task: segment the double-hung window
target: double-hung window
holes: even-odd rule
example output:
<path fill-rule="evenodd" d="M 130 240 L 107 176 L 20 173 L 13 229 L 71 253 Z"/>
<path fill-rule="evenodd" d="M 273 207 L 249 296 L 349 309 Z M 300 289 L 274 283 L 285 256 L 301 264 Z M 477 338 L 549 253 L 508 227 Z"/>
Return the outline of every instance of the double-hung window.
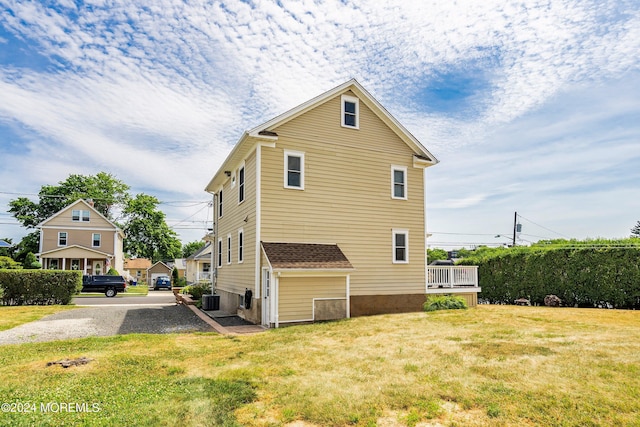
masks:
<path fill-rule="evenodd" d="M 346 95 L 342 95 L 341 100 L 341 125 L 344 127 L 359 129 L 359 102 L 358 98 Z"/>
<path fill-rule="evenodd" d="M 99 233 L 93 233 L 92 236 L 92 246 L 95 247 L 100 247 L 101 243 L 101 234 Z"/>
<path fill-rule="evenodd" d="M 244 233 L 242 228 L 238 232 L 238 263 L 242 263 L 243 262 L 244 252 L 243 254 L 244 248 Z"/>
<path fill-rule="evenodd" d="M 222 239 L 218 239 L 217 246 L 217 266 L 221 268 L 222 264 L 223 254 L 222 256 L 223 244 Z"/>
<path fill-rule="evenodd" d="M 407 199 L 407 168 L 400 166 L 391 166 L 391 197 L 395 199 Z"/>
<path fill-rule="evenodd" d="M 285 171 L 284 178 L 284 187 L 294 189 L 304 189 L 304 153 L 291 151 L 285 151 L 284 156 L 284 167 Z"/>
<path fill-rule="evenodd" d="M 230 233 L 227 237 L 227 264 L 231 264 L 232 260 L 232 238 Z"/>
<path fill-rule="evenodd" d="M 219 218 L 223 216 L 223 191 L 221 188 L 218 194 L 218 216 Z"/>
<path fill-rule="evenodd" d="M 72 221 L 77 222 L 81 221 L 84 222 L 89 222 L 90 218 L 90 211 L 86 210 L 72 210 Z"/>
<path fill-rule="evenodd" d="M 67 244 L 67 236 L 68 238 L 67 232 L 58 232 L 58 246 L 66 246 Z"/>
<path fill-rule="evenodd" d="M 238 176 L 238 203 L 242 203 L 244 201 L 245 197 L 245 170 L 244 166 L 239 169 Z"/>
<path fill-rule="evenodd" d="M 408 248 L 409 250 L 408 243 L 409 245 L 408 236 L 409 232 L 406 230 L 393 229 L 392 232 L 393 259 L 393 263 L 409 263 Z"/>

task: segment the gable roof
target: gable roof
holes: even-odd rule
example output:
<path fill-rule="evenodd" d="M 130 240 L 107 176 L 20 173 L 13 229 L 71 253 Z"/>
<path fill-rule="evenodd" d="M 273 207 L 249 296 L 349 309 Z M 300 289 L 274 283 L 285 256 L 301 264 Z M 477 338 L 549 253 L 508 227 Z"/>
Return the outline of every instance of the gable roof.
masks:
<path fill-rule="evenodd" d="M 71 203 L 37 225 L 38 229 L 46 225 L 45 224 L 49 222 L 63 213 L 74 207 L 79 203 L 84 205 L 84 206 L 104 220 L 116 230 L 124 237 L 124 234 L 120 228 L 107 218 L 103 215 L 96 209 L 83 199 L 79 199 Z"/>
<path fill-rule="evenodd" d="M 159 264 L 165 267 L 165 268 L 170 271 L 173 269 L 170 267 L 165 263 L 161 261 L 157 261 L 157 262 L 150 266 L 147 270 L 151 270 L 153 268 L 157 265 Z"/>
<path fill-rule="evenodd" d="M 440 162 L 363 87 L 354 78 L 340 85 L 250 130 L 246 130 L 204 190 L 210 192 L 215 192 L 226 178 L 224 171 L 230 169 L 234 162 L 238 161 L 252 149 L 253 143 L 248 145 L 247 140 L 252 139 L 271 141 L 275 141 L 279 138 L 273 130 L 282 125 L 334 98 L 349 91 L 354 94 L 407 145 L 414 151 L 416 163 L 424 167 L 432 166 Z"/>
<path fill-rule="evenodd" d="M 206 259 L 210 258 L 212 246 L 212 242 L 208 241 L 203 247 L 198 250 L 188 257 L 187 256 L 187 260 Z"/>
<path fill-rule="evenodd" d="M 353 267 L 345 255 L 340 249 L 337 244 L 318 244 L 296 243 L 281 243 L 261 242 L 264 253 L 273 269 L 302 269 L 306 270 L 313 269 L 353 269 Z"/>

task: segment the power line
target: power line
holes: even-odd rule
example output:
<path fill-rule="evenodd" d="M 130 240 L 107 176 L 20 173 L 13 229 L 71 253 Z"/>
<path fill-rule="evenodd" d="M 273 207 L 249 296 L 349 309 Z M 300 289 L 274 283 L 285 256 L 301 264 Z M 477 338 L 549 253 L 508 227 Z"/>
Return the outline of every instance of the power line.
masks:
<path fill-rule="evenodd" d="M 555 231 L 536 223 L 535 222 L 531 220 L 526 218 L 519 214 L 517 214 L 519 218 L 521 218 L 537 226 L 553 233 L 564 237 L 568 239 L 570 239 L 570 237 L 563 234 Z"/>

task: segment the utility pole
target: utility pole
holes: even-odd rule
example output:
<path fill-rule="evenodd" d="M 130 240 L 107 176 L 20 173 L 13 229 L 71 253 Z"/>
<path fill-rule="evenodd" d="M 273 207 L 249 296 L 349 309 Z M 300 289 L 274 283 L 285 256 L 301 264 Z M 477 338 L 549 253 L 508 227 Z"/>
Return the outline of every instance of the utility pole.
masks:
<path fill-rule="evenodd" d="M 513 240 L 512 247 L 515 247 L 516 245 L 516 238 L 517 220 L 517 212 L 515 212 L 514 215 L 513 235 Z"/>

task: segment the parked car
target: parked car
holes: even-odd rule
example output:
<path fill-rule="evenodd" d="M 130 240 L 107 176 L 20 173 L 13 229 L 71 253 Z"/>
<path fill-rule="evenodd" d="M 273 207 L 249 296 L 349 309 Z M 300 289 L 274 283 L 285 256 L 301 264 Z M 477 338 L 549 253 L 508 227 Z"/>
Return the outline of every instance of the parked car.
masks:
<path fill-rule="evenodd" d="M 167 276 L 161 276 L 156 278 L 154 286 L 154 290 L 165 289 L 171 290 L 171 282 L 169 277 Z"/>
<path fill-rule="evenodd" d="M 122 292 L 126 291 L 127 282 L 122 276 L 104 275 L 83 275 L 83 286 L 81 292 L 97 292 L 104 293 L 108 297 L 112 297 L 116 296 L 118 292 Z"/>

